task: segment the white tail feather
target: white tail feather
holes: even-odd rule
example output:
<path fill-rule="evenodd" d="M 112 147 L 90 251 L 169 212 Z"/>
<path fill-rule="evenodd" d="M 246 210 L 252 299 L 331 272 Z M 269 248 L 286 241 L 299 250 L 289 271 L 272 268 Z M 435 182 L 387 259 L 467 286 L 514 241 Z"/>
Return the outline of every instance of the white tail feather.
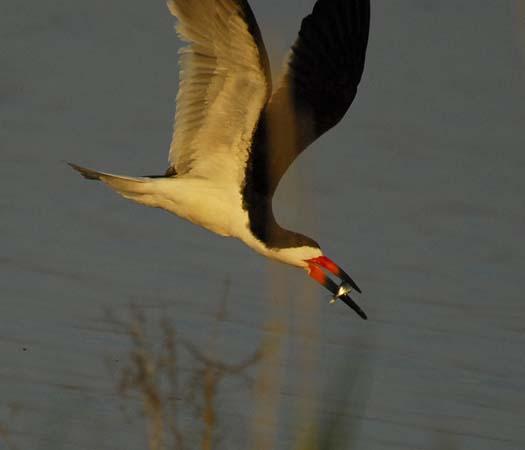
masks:
<path fill-rule="evenodd" d="M 124 197 L 128 199 L 147 206 L 158 207 L 158 201 L 156 194 L 156 184 L 154 179 L 139 177 L 133 177 L 117 175 L 96 171 L 73 164 L 68 164 L 73 168 L 83 175 L 86 179 L 99 180 Z"/>

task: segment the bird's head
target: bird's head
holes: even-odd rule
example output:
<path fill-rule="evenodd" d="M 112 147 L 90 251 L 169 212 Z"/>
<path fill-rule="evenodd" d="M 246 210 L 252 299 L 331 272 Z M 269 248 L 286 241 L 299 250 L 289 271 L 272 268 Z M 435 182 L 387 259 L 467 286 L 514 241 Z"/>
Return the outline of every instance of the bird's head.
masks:
<path fill-rule="evenodd" d="M 329 290 L 333 294 L 332 301 L 340 299 L 351 308 L 362 318 L 366 320 L 367 316 L 364 312 L 354 301 L 348 294 L 352 290 L 362 293 L 360 289 L 350 276 L 339 266 L 326 256 L 322 255 L 304 260 L 306 264 L 305 268 L 308 272 L 309 276 Z M 329 272 L 341 280 L 339 285 L 334 282 L 325 272 Z"/>
<path fill-rule="evenodd" d="M 267 256 L 280 261 L 284 263 L 304 268 L 308 273 L 309 276 L 322 285 L 332 293 L 332 302 L 340 299 L 357 313 L 362 318 L 366 320 L 367 316 L 348 294 L 353 290 L 361 293 L 360 289 L 350 276 L 339 266 L 324 254 L 317 242 L 310 238 L 301 234 L 285 230 L 279 227 L 275 229 L 281 234 L 274 234 L 275 242 L 285 243 L 288 245 L 276 249 L 266 246 L 262 252 L 259 248 L 255 248 Z M 342 281 L 336 283 L 328 276 L 326 272 L 331 273 Z"/>

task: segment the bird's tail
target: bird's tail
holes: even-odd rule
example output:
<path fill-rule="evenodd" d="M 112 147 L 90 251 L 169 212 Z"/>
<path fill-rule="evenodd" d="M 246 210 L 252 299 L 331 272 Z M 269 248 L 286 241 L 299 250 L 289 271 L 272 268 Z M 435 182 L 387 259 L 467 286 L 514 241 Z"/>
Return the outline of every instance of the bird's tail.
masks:
<path fill-rule="evenodd" d="M 156 207 L 158 203 L 155 186 L 155 180 L 145 177 L 133 177 L 123 176 L 100 172 L 71 163 L 67 163 L 74 169 L 80 173 L 85 178 L 91 180 L 99 180 L 121 195 L 126 198 L 145 205 Z"/>

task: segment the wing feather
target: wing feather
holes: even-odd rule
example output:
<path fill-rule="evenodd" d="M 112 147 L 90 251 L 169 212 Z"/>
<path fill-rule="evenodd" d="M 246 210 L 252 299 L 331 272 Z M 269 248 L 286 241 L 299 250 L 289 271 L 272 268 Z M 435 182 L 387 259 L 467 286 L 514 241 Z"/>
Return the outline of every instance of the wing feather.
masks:
<path fill-rule="evenodd" d="M 167 0 L 171 13 L 178 18 L 176 29 L 180 37 L 189 44 L 180 50 L 180 80 L 176 104 L 175 127 L 169 157 L 171 166 L 168 172 L 182 174 L 188 173 L 213 179 L 240 183 L 243 177 L 244 167 L 248 154 L 248 148 L 260 114 L 269 97 L 271 90 L 271 79 L 267 54 L 256 21 L 246 0 Z"/>
<path fill-rule="evenodd" d="M 369 32 L 370 14 L 370 0 L 318 0 L 311 14 L 304 18 L 296 41 L 291 50 L 285 72 L 259 120 L 250 157 L 244 192 L 246 204 L 254 203 L 257 198 L 273 196 L 281 177 L 299 154 L 320 136 L 340 121 L 354 100 L 363 71 Z M 256 199 L 250 199 L 254 194 Z"/>

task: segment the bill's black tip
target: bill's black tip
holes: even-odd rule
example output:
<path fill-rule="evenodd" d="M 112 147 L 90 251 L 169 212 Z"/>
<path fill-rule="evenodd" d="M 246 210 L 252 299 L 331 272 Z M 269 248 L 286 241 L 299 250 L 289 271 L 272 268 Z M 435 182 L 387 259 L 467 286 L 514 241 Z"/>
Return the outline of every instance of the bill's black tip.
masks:
<path fill-rule="evenodd" d="M 359 293 L 362 293 L 362 291 L 352 279 L 353 288 Z"/>
<path fill-rule="evenodd" d="M 362 293 L 361 289 L 358 286 L 349 274 L 347 273 L 338 266 L 336 266 L 336 270 L 335 271 L 331 271 L 329 267 L 328 269 L 342 280 L 348 284 L 355 290 L 359 293 Z"/>
<path fill-rule="evenodd" d="M 347 274 L 344 275 L 346 275 L 344 278 L 347 283 L 350 284 L 351 287 L 359 293 L 362 293 L 361 289 L 358 286 L 351 277 Z"/>
<path fill-rule="evenodd" d="M 367 316 L 365 312 L 358 306 L 352 298 L 347 295 L 343 296 L 339 298 L 348 306 L 358 314 L 363 320 L 367 320 Z"/>

